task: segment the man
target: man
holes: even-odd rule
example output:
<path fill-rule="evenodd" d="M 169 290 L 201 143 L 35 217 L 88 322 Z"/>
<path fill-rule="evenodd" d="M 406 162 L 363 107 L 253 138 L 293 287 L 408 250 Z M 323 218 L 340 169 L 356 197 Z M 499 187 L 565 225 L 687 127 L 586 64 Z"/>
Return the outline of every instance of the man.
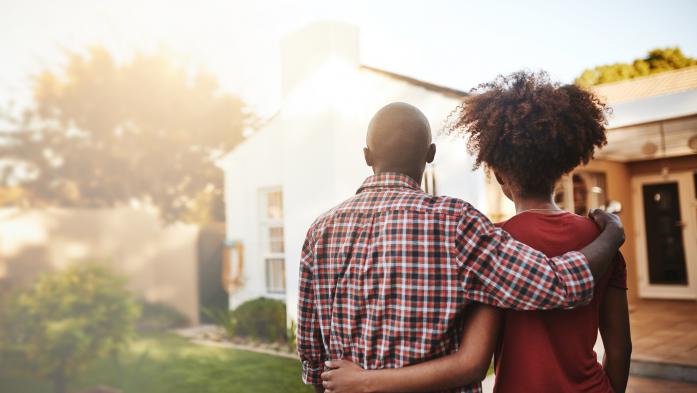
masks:
<path fill-rule="evenodd" d="M 370 122 L 364 155 L 375 174 L 365 181 L 356 195 L 318 218 L 307 233 L 300 265 L 300 295 L 298 309 L 298 351 L 303 364 L 303 380 L 322 392 L 321 377 L 325 360 L 348 359 L 367 369 L 400 367 L 457 351 L 463 313 L 468 303 L 477 302 L 499 307 L 525 310 L 573 307 L 591 300 L 594 281 L 603 274 L 624 240 L 622 225 L 611 215 L 596 211 L 593 216 L 604 231 L 595 241 L 580 251 L 552 259 L 514 240 L 466 202 L 455 198 L 430 196 L 421 191 L 420 182 L 426 163 L 432 162 L 436 151 L 427 119 L 416 107 L 402 103 L 393 103 L 381 109 Z"/>

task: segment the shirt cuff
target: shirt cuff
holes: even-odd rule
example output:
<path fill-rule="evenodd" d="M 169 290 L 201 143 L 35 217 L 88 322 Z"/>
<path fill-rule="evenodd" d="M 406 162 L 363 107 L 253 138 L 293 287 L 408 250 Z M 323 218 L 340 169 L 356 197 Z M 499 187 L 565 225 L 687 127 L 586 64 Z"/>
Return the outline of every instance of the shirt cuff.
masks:
<path fill-rule="evenodd" d="M 324 366 L 323 362 L 314 362 L 303 360 L 302 363 L 302 379 L 305 384 L 317 385 L 321 385 L 322 383 L 321 375 L 324 370 Z"/>
<path fill-rule="evenodd" d="M 566 285 L 567 293 L 566 307 L 571 308 L 589 303 L 593 297 L 595 283 L 589 266 L 589 262 L 585 255 L 577 251 L 573 251 L 564 254 L 563 256 L 555 261 L 559 271 L 564 276 L 562 278 Z"/>

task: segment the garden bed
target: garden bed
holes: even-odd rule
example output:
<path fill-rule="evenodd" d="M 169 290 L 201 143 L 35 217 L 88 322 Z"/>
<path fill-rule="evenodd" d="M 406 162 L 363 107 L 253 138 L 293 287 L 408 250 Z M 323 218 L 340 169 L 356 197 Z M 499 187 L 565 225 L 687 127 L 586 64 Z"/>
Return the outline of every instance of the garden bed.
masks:
<path fill-rule="evenodd" d="M 271 343 L 239 337 L 235 337 L 229 338 L 224 329 L 215 325 L 202 325 L 190 328 L 176 329 L 174 332 L 178 335 L 187 339 L 194 343 L 213 347 L 234 349 L 250 351 L 263 354 L 278 356 L 290 359 L 298 359 L 295 348 L 286 343 Z"/>

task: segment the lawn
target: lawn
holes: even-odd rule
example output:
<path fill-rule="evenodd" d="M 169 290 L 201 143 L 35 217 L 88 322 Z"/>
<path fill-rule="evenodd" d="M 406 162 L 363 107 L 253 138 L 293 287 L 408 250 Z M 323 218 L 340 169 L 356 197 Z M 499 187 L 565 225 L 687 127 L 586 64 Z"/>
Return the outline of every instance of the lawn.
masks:
<path fill-rule="evenodd" d="M 198 346 L 172 334 L 153 334 L 140 336 L 133 340 L 127 351 L 117 359 L 101 359 L 80 374 L 71 386 L 71 392 L 98 385 L 105 385 L 117 388 L 126 393 L 224 393 L 246 392 L 261 393 L 307 393 L 313 391 L 300 382 L 300 363 L 294 360 L 249 352 Z M 0 393 L 51 393 L 50 385 L 13 369 L 11 359 L 0 359 Z"/>

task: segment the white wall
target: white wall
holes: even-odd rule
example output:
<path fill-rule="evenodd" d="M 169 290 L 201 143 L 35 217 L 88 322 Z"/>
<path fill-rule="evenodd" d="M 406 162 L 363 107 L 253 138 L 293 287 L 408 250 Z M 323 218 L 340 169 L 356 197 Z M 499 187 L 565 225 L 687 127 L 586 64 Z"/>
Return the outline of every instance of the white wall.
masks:
<path fill-rule="evenodd" d="M 243 287 L 230 295 L 229 300 L 230 307 L 234 308 L 244 301 L 261 296 L 284 298 L 266 292 L 266 275 L 264 262 L 261 255 L 262 246 L 260 242 L 261 230 L 259 223 L 261 215 L 261 207 L 259 203 L 260 193 L 266 189 L 282 186 L 283 172 L 283 158 L 282 121 L 274 121 L 235 149 L 234 153 L 227 156 L 223 165 L 225 172 L 225 186 L 227 242 L 237 241 L 242 243 L 244 252 L 243 259 Z"/>
<path fill-rule="evenodd" d="M 114 209 L 50 209 L 34 210 L 0 209 L 0 282 L 17 287 L 31 284 L 40 273 L 61 269 L 72 263 L 83 261 L 104 262 L 116 271 L 128 277 L 128 287 L 149 300 L 169 304 L 188 316 L 194 324 L 198 319 L 196 244 L 198 229 L 195 225 L 178 224 L 162 226 L 155 212 L 125 208 Z"/>

